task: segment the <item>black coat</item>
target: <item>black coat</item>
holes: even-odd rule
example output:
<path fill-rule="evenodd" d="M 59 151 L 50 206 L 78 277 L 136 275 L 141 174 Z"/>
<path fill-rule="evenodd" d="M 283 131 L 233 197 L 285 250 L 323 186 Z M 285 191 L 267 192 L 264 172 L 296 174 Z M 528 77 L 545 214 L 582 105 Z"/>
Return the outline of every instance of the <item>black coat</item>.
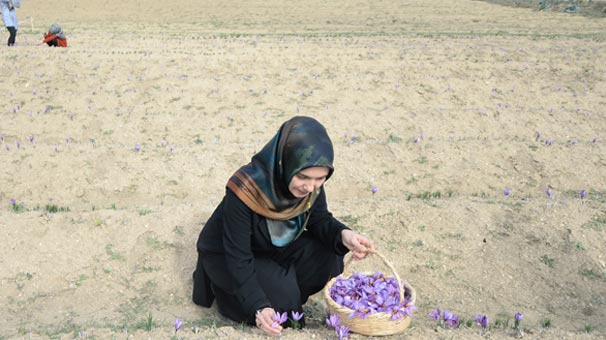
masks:
<path fill-rule="evenodd" d="M 267 225 L 266 218 L 254 212 L 243 203 L 231 190 L 227 189 L 225 197 L 208 220 L 201 232 L 197 244 L 199 256 L 207 255 L 214 258 L 218 255 L 223 255 L 226 266 L 225 270 L 235 282 L 237 299 L 243 302 L 244 312 L 250 314 L 263 307 L 269 306 L 269 302 L 255 276 L 254 257 L 275 258 L 283 248 L 272 245 Z M 345 255 L 349 250 L 342 244 L 341 231 L 347 227 L 332 216 L 327 208 L 326 197 L 323 186 L 321 192 L 311 208 L 308 222 L 306 226 L 306 233 L 319 240 L 329 249 L 333 250 L 336 255 Z M 197 303 L 207 307 L 211 307 L 214 297 L 210 288 L 211 279 L 203 272 L 203 268 L 198 267 L 195 275 L 202 275 L 195 280 L 194 285 L 201 283 L 202 287 L 194 287 L 194 291 L 198 291 Z"/>

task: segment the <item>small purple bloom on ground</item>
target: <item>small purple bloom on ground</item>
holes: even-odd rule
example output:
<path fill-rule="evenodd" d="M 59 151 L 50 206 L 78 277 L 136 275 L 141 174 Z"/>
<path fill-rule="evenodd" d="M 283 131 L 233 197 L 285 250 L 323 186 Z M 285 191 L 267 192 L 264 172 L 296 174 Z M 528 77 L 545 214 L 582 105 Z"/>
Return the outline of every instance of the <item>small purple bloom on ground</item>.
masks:
<path fill-rule="evenodd" d="M 335 328 L 339 325 L 341 321 L 338 316 L 337 314 L 331 314 L 329 313 L 325 321 L 328 326 L 334 328 Z"/>
<path fill-rule="evenodd" d="M 138 143 L 137 142 L 134 148 L 135 151 L 139 152 L 141 148 L 140 144 Z"/>
<path fill-rule="evenodd" d="M 34 143 L 34 137 L 35 136 L 31 135 L 29 137 L 30 142 L 33 143 Z"/>
<path fill-rule="evenodd" d="M 294 321 L 299 321 L 303 317 L 305 313 L 303 312 L 299 313 L 295 311 L 292 311 L 291 314 Z"/>
<path fill-rule="evenodd" d="M 373 185 L 371 190 L 373 195 L 376 193 L 377 193 L 378 189 L 377 187 Z"/>
<path fill-rule="evenodd" d="M 428 317 L 433 320 L 438 321 L 439 321 L 441 316 L 441 312 L 439 308 L 437 308 L 428 314 Z"/>
<path fill-rule="evenodd" d="M 11 205 L 16 205 L 16 201 L 13 197 L 10 201 L 11 203 Z"/>
<path fill-rule="evenodd" d="M 183 324 L 183 320 L 179 319 L 176 319 L 174 326 L 175 328 L 175 332 L 176 332 L 181 328 Z"/>
<path fill-rule="evenodd" d="M 503 194 L 506 196 L 510 195 L 511 191 L 511 190 L 506 188 L 506 189 L 503 190 Z"/>
<path fill-rule="evenodd" d="M 549 197 L 551 197 L 552 193 L 551 189 L 549 188 L 548 187 L 545 191 L 546 195 Z"/>
<path fill-rule="evenodd" d="M 476 315 L 475 322 L 478 323 L 484 329 L 486 329 L 488 327 L 489 321 L 488 317 L 485 315 L 478 315 L 477 317 Z"/>
<path fill-rule="evenodd" d="M 339 340 L 342 340 L 346 338 L 349 338 L 350 334 L 349 333 L 350 329 L 351 328 L 343 325 L 339 326 L 335 329 Z"/>
<path fill-rule="evenodd" d="M 581 198 L 585 198 L 587 193 L 585 189 L 582 189 L 579 193 L 579 194 Z"/>
<path fill-rule="evenodd" d="M 452 328 L 457 328 L 459 325 L 459 317 L 452 313 L 446 310 L 444 310 L 443 315 L 444 320 L 446 324 L 450 326 Z"/>

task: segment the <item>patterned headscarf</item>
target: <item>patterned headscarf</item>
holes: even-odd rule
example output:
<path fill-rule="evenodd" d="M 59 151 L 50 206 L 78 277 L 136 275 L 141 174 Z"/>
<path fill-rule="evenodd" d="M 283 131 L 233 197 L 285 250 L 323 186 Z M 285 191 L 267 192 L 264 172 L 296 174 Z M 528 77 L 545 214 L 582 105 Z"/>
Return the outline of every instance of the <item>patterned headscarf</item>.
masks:
<path fill-rule="evenodd" d="M 319 192 L 313 192 L 303 198 L 296 198 L 290 193 L 288 186 L 293 176 L 303 169 L 316 166 L 323 166 L 329 169 L 327 180 L 333 173 L 333 146 L 325 128 L 313 118 L 301 116 L 296 116 L 284 123 L 274 137 L 264 146 L 262 150 L 253 156 L 250 163 L 240 168 L 228 181 L 227 187 L 235 193 L 250 209 L 259 214 L 273 220 L 285 221 L 298 216 L 310 209 Z"/>

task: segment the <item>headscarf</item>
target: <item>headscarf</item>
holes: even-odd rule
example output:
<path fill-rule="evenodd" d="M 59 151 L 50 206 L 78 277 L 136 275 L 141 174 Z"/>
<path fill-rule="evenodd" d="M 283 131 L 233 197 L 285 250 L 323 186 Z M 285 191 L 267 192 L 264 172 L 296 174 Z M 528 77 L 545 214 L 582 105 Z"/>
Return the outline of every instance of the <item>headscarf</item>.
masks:
<path fill-rule="evenodd" d="M 303 116 L 296 116 L 284 123 L 273 138 L 264 146 L 262 150 L 253 156 L 250 163 L 242 167 L 229 179 L 227 187 L 235 193 L 251 210 L 267 218 L 272 242 L 276 245 L 283 245 L 288 243 L 298 236 L 305 223 L 302 214 L 310 209 L 319 193 L 315 191 L 303 198 L 295 198 L 288 188 L 291 178 L 300 171 L 310 167 L 319 166 L 327 167 L 329 171 L 327 179 L 333 174 L 333 160 L 334 156 L 332 143 L 325 128 L 315 119 Z"/>
<path fill-rule="evenodd" d="M 54 23 L 50 26 L 50 27 L 49 31 L 51 35 L 55 35 L 59 38 L 61 39 L 65 39 L 65 35 L 62 29 L 58 24 Z"/>

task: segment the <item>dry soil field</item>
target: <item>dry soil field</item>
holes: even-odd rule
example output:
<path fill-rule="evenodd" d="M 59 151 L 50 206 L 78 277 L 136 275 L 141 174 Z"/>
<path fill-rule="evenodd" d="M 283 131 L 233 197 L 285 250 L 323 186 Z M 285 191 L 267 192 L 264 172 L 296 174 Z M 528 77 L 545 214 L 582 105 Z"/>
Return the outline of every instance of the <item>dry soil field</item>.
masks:
<path fill-rule="evenodd" d="M 357 231 L 370 236 L 404 279 L 418 291 L 417 308 L 408 332 L 387 339 L 514 339 L 513 314 L 520 311 L 526 339 L 603 339 L 606 334 L 606 19 L 465 0 L 240 1 L 68 0 L 62 1 L 24 0 L 18 14 L 21 21 L 15 48 L 0 47 L 0 339 L 263 339 L 256 330 L 226 321 L 215 310 L 196 307 L 190 300 L 197 235 L 223 194 L 227 178 L 272 136 L 283 121 L 297 114 L 311 115 L 325 124 L 336 145 L 336 172 L 326 186 L 331 212 Z M 336 339 L 335 333 L 323 324 L 324 304 L 319 294 L 307 306 L 308 328 L 283 332 L 283 339 Z M 65 29 L 70 47 L 63 49 L 35 45 L 55 20 Z M 437 307 L 450 310 L 465 321 L 458 330 L 439 326 L 426 315 Z M 480 335 L 480 327 L 472 322 L 477 314 L 489 315 L 490 335 Z M 383 269 L 376 258 L 354 264 L 356 270 Z M 177 318 L 185 322 L 175 337 L 173 324 Z"/>

